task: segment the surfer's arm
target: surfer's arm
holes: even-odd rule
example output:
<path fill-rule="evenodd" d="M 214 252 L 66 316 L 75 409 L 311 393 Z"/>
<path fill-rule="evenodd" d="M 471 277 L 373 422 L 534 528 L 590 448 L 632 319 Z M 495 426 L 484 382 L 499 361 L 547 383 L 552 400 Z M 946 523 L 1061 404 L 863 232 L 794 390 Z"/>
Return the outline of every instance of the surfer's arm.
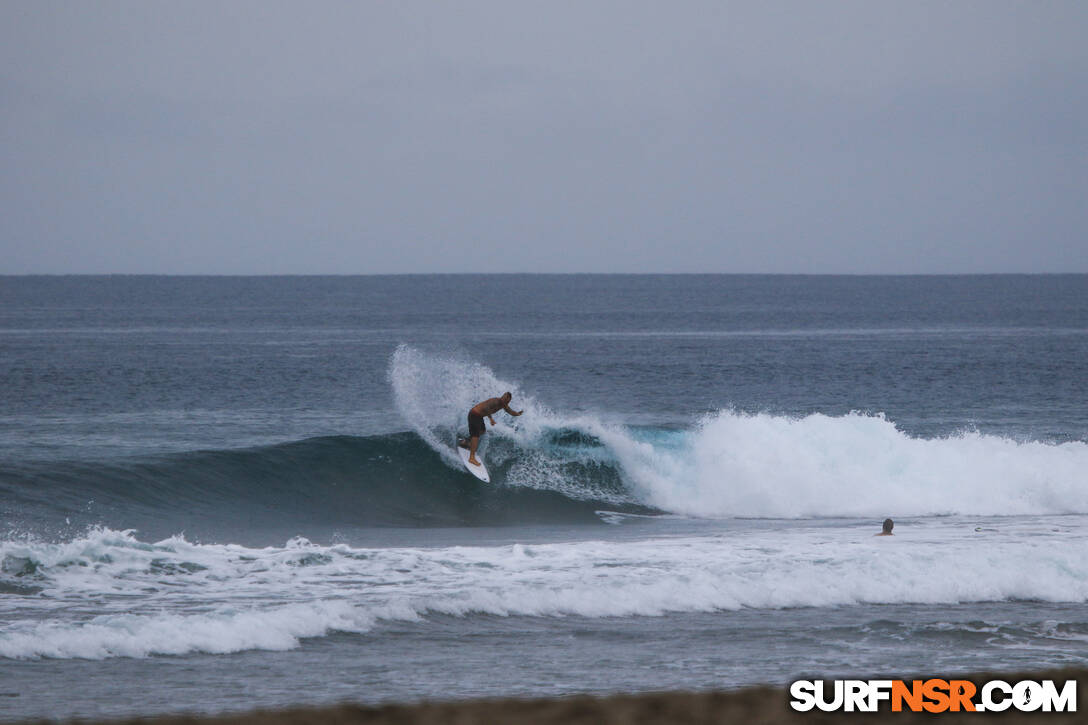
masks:
<path fill-rule="evenodd" d="M 496 424 L 494 420 L 493 416 L 489 415 L 488 418 L 490 422 L 492 427 L 494 427 Z"/>
<path fill-rule="evenodd" d="M 504 406 L 504 411 L 512 416 L 516 417 L 521 415 L 525 411 L 516 411 L 512 410 L 509 406 Z"/>

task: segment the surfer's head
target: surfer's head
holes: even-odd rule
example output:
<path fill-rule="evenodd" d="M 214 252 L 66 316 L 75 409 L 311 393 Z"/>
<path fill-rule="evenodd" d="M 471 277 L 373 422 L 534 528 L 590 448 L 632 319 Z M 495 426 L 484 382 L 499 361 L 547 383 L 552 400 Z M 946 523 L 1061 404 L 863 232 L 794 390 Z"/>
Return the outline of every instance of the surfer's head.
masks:
<path fill-rule="evenodd" d="M 893 520 L 890 518 L 886 518 L 883 523 L 883 534 L 891 534 L 894 524 Z"/>
<path fill-rule="evenodd" d="M 510 402 L 512 398 L 512 392 L 504 392 L 500 398 L 503 402 L 505 404 Z"/>

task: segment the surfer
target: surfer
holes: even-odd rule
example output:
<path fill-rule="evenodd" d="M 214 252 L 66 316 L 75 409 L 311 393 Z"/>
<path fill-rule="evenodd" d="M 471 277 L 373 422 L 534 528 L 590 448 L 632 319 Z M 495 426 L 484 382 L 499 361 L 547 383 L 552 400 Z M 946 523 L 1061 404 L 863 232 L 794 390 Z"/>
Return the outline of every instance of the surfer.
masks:
<path fill-rule="evenodd" d="M 480 402 L 471 409 L 468 414 L 469 439 L 468 444 L 464 439 L 458 440 L 458 446 L 470 450 L 469 463 L 478 466 L 481 464 L 475 455 L 478 447 L 480 437 L 486 432 L 484 417 L 488 418 L 492 426 L 496 425 L 493 415 L 502 410 L 515 417 L 522 415 L 523 411 L 515 411 L 508 407 L 513 395 L 509 392 L 505 392 L 501 397 L 493 398 Z"/>
<path fill-rule="evenodd" d="M 893 520 L 890 518 L 886 518 L 883 523 L 882 529 L 881 533 L 874 535 L 877 536 L 891 536 L 893 535 L 892 531 L 894 524 Z"/>

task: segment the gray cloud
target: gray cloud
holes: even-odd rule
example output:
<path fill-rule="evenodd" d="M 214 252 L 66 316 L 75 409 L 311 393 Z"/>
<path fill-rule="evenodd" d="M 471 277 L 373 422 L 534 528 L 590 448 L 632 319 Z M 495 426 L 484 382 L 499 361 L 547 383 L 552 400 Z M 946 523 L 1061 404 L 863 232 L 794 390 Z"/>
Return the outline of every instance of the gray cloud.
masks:
<path fill-rule="evenodd" d="M 627 3 L 287 3 L 43 2 L 0 5 L 0 272 L 351 273 L 431 271 L 612 271 L 857 272 L 1088 271 L 1083 196 L 1088 180 L 1088 54 L 1084 42 L 1088 12 L 1081 3 Z"/>

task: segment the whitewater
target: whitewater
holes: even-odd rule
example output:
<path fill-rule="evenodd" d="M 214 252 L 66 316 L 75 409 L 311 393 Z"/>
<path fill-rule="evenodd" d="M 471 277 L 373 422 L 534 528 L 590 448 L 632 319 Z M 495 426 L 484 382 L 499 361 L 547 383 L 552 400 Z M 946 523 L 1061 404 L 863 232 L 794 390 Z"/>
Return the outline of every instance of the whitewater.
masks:
<path fill-rule="evenodd" d="M 871 527 L 841 523 L 785 528 L 749 526 L 715 535 L 497 546 L 363 549 L 345 545 L 321 546 L 300 538 L 278 547 L 197 544 L 178 537 L 152 543 L 139 541 L 132 531 L 97 530 L 65 544 L 0 543 L 0 568 L 40 594 L 33 607 L 4 601 L 0 614 L 17 621 L 0 631 L 0 656 L 12 658 L 100 658 L 293 649 L 305 638 L 337 632 L 368 633 L 380 620 L 421 622 L 429 616 L 659 617 L 669 613 L 866 604 L 942 604 L 1028 600 L 1071 603 L 1088 601 L 1088 521 L 1083 517 L 1036 517 L 988 521 L 972 526 L 959 519 L 914 523 L 895 542 L 872 535 Z M 83 611 L 90 601 L 98 605 L 93 617 Z"/>

